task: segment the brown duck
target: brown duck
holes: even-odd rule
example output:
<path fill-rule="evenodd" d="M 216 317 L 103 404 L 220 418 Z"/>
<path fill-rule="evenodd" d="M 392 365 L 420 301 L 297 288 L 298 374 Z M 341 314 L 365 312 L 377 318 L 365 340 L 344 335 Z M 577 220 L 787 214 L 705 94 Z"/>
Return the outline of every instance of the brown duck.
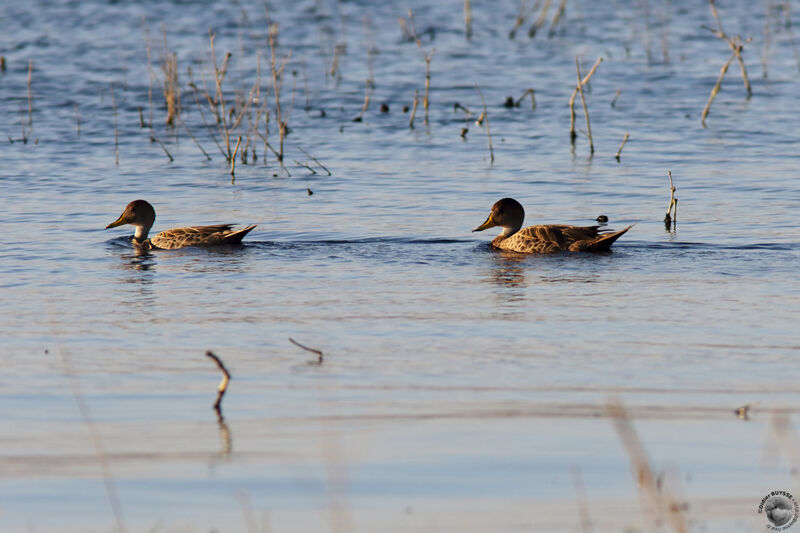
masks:
<path fill-rule="evenodd" d="M 563 251 L 582 252 L 595 252 L 610 251 L 611 245 L 621 236 L 629 230 L 632 225 L 616 232 L 612 230 L 600 230 L 598 226 L 546 225 L 538 225 L 522 228 L 525 215 L 522 205 L 512 198 L 503 198 L 495 203 L 487 220 L 472 231 L 481 231 L 496 226 L 504 228 L 503 232 L 491 241 L 491 246 L 498 249 L 526 253 L 551 253 Z"/>
<path fill-rule="evenodd" d="M 118 219 L 105 227 L 107 229 L 130 223 L 135 227 L 135 233 L 132 241 L 134 245 L 148 248 L 167 249 L 173 249 L 191 246 L 205 246 L 239 244 L 242 240 L 256 225 L 251 225 L 239 230 L 233 230 L 231 224 L 225 224 L 176 228 L 161 232 L 148 239 L 148 235 L 156 216 L 154 208 L 147 201 L 139 199 L 129 203 Z"/>

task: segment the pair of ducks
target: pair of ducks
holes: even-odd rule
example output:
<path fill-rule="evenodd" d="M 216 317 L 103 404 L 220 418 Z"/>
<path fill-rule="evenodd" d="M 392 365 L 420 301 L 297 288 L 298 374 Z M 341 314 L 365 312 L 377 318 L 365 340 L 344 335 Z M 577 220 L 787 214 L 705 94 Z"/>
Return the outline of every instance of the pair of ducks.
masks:
<path fill-rule="evenodd" d="M 503 227 L 503 232 L 491 241 L 492 248 L 523 253 L 552 253 L 561 251 L 582 252 L 596 252 L 609 251 L 612 244 L 632 226 L 627 227 L 620 231 L 600 230 L 599 226 L 537 225 L 521 229 L 525 214 L 522 205 L 514 199 L 504 198 L 494 204 L 486 221 L 472 231 L 481 231 L 496 226 Z M 149 232 L 156 218 L 154 207 L 144 200 L 135 200 L 127 205 L 121 216 L 105 228 L 107 229 L 127 224 L 132 224 L 136 228 L 132 244 L 150 249 L 172 249 L 190 246 L 205 246 L 239 244 L 242 240 L 257 225 L 251 225 L 239 230 L 233 230 L 231 224 L 177 228 L 163 231 L 148 239 Z"/>

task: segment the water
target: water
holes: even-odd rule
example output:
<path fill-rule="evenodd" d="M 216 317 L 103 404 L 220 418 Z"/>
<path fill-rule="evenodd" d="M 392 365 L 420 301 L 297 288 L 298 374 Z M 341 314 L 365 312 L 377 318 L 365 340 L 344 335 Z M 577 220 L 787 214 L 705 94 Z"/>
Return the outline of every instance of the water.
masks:
<path fill-rule="evenodd" d="M 797 414 L 800 307 L 797 154 L 800 137 L 794 38 L 777 3 L 718 6 L 726 32 L 754 38 L 743 51 L 754 93 L 748 101 L 734 61 L 703 129 L 699 115 L 730 49 L 699 24 L 715 25 L 708 7 L 679 1 L 667 4 L 570 2 L 554 36 L 526 37 L 533 14 L 514 40 L 507 39 L 520 5 L 473 2 L 473 37 L 465 40 L 462 3 L 302 2 L 270 6 L 269 16 L 279 24 L 277 58 L 292 54 L 284 70 L 282 110 L 289 114 L 285 172 L 258 141 L 256 163 L 237 164 L 235 183 L 204 125 L 188 82 L 211 83 L 207 29 L 213 27 L 218 62 L 232 52 L 224 88 L 230 99 L 250 92 L 260 59 L 262 90 L 273 110 L 263 5 L 252 3 L 82 3 L 37 1 L 5 6 L 0 28 L 2 134 L 15 141 L 1 145 L 3 190 L 0 332 L 3 343 L 0 521 L 3 531 L 210 530 L 471 530 L 582 531 L 576 507 L 584 498 L 595 531 L 650 530 L 624 445 L 605 412 L 610 397 L 623 401 L 655 471 L 667 474 L 672 492 L 687 502 L 690 531 L 751 531 L 767 524 L 757 505 L 770 490 L 796 490 L 785 438 L 776 441 L 772 413 Z M 502 196 L 514 196 L 525 205 L 529 222 L 591 224 L 599 213 L 609 215 L 611 228 L 637 223 L 606 255 L 509 256 L 488 250 L 490 235 L 470 233 Z M 243 247 L 136 254 L 124 228 L 103 231 L 130 200 L 142 197 L 158 210 L 155 230 L 202 223 L 259 223 Z M 585 71 L 602 55 L 587 95 L 596 152 L 591 158 L 585 132 L 570 148 L 568 98 L 575 83 L 575 55 Z M 213 159 L 207 160 L 184 130 L 166 128 L 159 61 L 165 49 L 177 53 L 185 124 Z M 210 349 L 223 359 L 233 375 L 220 422 L 211 408 L 220 374 L 204 353 Z M 412 130 L 403 107 L 424 91 L 425 55 L 432 49 L 429 123 L 420 104 Z M 666 232 L 662 219 L 668 200 L 667 170 L 672 170 L 679 200 L 677 231 Z M 482 109 L 477 82 L 487 102 L 495 159 L 491 165 L 485 130 L 473 122 Z M 396 18 L 406 16 L 412 8 L 421 46 L 404 39 Z M 534 87 L 537 107 L 500 105 Z M 27 62 L 33 61 L 33 118 L 28 127 Z M 375 81 L 363 122 L 352 122 L 363 106 L 366 77 Z M 290 343 L 289 337 L 325 352 L 324 363 Z M 139 108 L 149 122 L 151 86 L 153 131 L 139 126 Z M 613 158 L 625 132 L 631 133 L 619 163 Z M 746 422 L 732 412 L 743 404 L 753 405 Z M 456 101 L 473 112 L 471 120 L 452 107 Z M 268 139 L 278 146 L 274 114 Z M 333 172 L 328 176 L 301 148 Z M 586 130 L 579 104 L 577 128 Z M 338 71 L 330 74 L 339 44 Z"/>

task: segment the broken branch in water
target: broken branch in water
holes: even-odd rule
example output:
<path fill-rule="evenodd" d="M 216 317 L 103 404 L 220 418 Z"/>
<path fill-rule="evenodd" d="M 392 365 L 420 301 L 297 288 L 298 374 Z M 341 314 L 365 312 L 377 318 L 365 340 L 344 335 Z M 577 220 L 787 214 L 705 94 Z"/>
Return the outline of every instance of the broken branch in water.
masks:
<path fill-rule="evenodd" d="M 668 171 L 670 186 L 670 200 L 664 220 L 667 231 L 670 231 L 671 228 L 674 229 L 677 222 L 677 204 L 678 200 L 675 196 L 676 187 L 673 184 L 671 171 Z"/>
<path fill-rule="evenodd" d="M 291 343 L 301 348 L 302 349 L 315 354 L 318 356 L 318 360 L 315 362 L 310 363 L 320 365 L 323 363 L 323 352 L 320 350 L 308 347 L 296 341 L 290 337 L 289 340 Z"/>
<path fill-rule="evenodd" d="M 223 375 L 222 379 L 218 387 L 218 392 L 216 400 L 213 407 L 219 416 L 221 417 L 221 403 L 227 389 L 228 384 L 231 378 L 230 374 L 221 359 L 209 350 L 205 354 L 214 361 Z"/>

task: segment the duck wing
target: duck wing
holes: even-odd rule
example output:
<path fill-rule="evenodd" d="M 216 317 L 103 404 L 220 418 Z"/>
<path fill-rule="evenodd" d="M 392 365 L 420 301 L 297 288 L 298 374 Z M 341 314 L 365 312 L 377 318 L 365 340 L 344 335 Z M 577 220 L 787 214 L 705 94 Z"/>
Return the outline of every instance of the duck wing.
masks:
<path fill-rule="evenodd" d="M 198 226 L 171 229 L 159 233 L 149 239 L 154 247 L 164 249 L 173 249 L 191 246 L 209 246 L 241 243 L 242 239 L 257 225 L 251 225 L 239 230 L 233 230 L 233 225 L 229 224 L 218 224 L 220 225 Z"/>

